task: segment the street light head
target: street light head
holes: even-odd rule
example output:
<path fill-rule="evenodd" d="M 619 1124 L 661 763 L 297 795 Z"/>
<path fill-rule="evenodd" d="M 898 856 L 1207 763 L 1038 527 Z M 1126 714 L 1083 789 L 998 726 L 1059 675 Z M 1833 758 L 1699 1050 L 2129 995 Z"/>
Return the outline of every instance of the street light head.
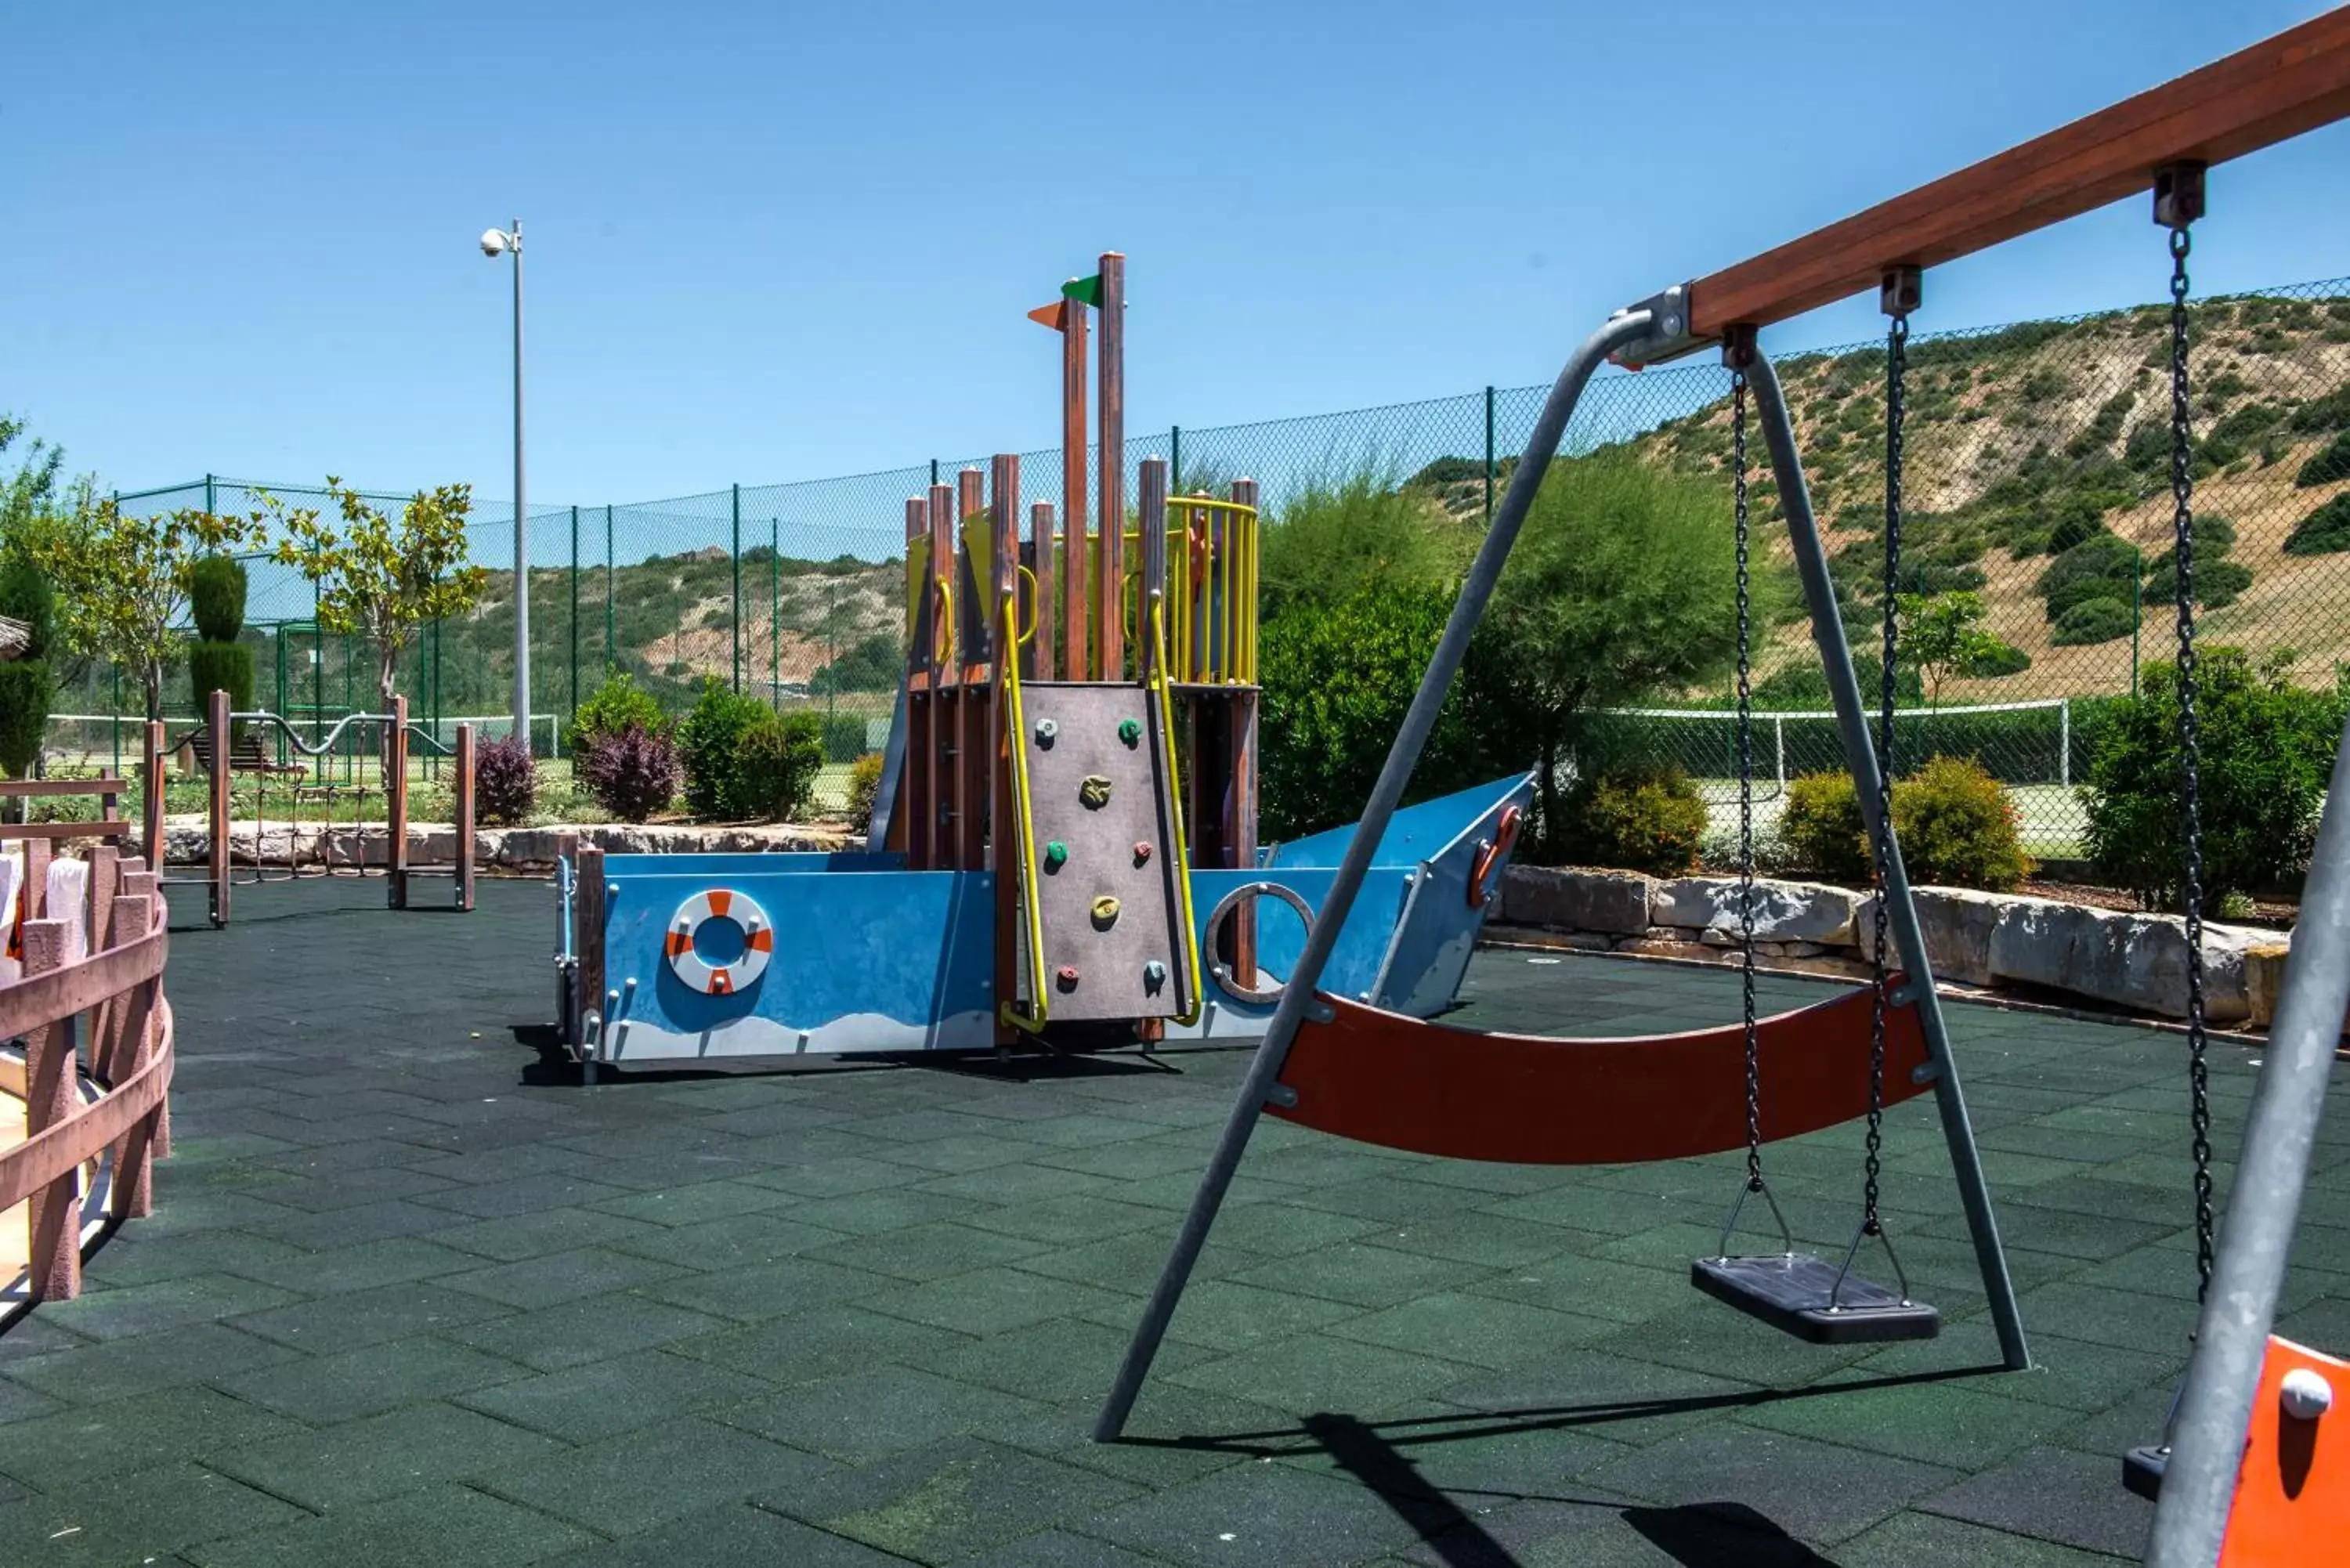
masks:
<path fill-rule="evenodd" d="M 512 244 L 511 237 L 504 231 L 492 228 L 484 232 L 479 240 L 480 248 L 486 256 L 495 258 L 510 248 Z"/>

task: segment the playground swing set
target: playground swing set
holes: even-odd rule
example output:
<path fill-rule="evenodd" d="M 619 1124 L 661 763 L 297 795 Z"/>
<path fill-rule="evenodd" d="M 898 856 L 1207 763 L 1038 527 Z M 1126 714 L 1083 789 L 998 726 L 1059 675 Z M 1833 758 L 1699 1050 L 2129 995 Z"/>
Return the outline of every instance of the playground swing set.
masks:
<path fill-rule="evenodd" d="M 1716 1251 L 1691 1263 L 1697 1288 L 1794 1335 L 1830 1344 L 1933 1337 L 1939 1314 L 1911 1297 L 1877 1202 L 1882 1110 L 1931 1087 L 2005 1367 L 2025 1369 L 2030 1356 L 1889 807 L 1908 321 L 1921 301 L 1921 271 L 2150 188 L 2172 260 L 2170 456 L 2175 535 L 2185 931 L 2189 970 L 2189 1057 L 2201 1318 L 2166 1444 L 2129 1456 L 2129 1484 L 2158 1494 L 2151 1563 L 2172 1565 L 2303 1563 L 2350 1527 L 2350 1458 L 2320 1430 L 2349 1365 L 2269 1335 L 2350 983 L 2350 737 L 2338 755 L 2227 1226 L 2214 1236 L 2202 985 L 2187 257 L 2209 167 L 2350 116 L 2350 8 L 2343 8 L 1877 207 L 1617 313 L 1574 351 L 1556 380 L 1294 966 L 1096 1426 L 1097 1441 L 1119 1438 L 1260 1116 L 1425 1156 L 1530 1164 L 1621 1164 L 1745 1149 L 1744 1173 Z M 1414 1018 L 1329 985 L 1327 967 L 1462 657 L 1588 378 L 1607 359 L 1635 369 L 1717 346 L 1731 374 L 1738 597 L 1741 1024 L 1669 1035 L 1589 1040 L 1482 1033 Z M 1872 855 L 1871 983 L 1824 1004 L 1758 1020 L 1753 982 L 1752 765 L 1746 425 L 1750 399 L 1760 421 Z M 1873 728 L 1864 706 L 1788 410 L 1759 329 L 1875 286 L 1887 317 L 1882 684 Z M 1862 1217 L 1838 1263 L 1798 1251 L 1764 1174 L 1763 1143 L 1865 1118 Z M 1739 1218 L 1756 1197 L 1777 1222 L 1779 1251 L 1732 1252 Z M 1893 1268 L 1890 1288 L 1854 1271 L 1871 1240 Z"/>
<path fill-rule="evenodd" d="M 162 876 L 159 887 L 191 886 L 205 888 L 208 918 L 215 929 L 228 924 L 234 888 L 319 877 L 383 878 L 390 909 L 411 909 L 411 882 L 416 878 L 449 877 L 452 909 L 469 912 L 474 906 L 476 862 L 474 832 L 475 739 L 470 723 L 458 723 L 452 745 L 444 746 L 409 721 L 407 697 L 394 695 L 389 713 L 351 712 L 308 739 L 283 716 L 267 711 L 233 711 L 226 691 L 209 695 L 203 722 L 174 736 L 162 720 L 150 722 L 143 739 L 144 816 L 142 846 L 147 865 L 161 867 L 164 862 L 166 770 L 172 758 L 185 755 L 206 780 L 206 853 L 202 875 Z M 418 743 L 450 760 L 453 845 L 449 865 L 428 867 L 412 863 L 410 756 Z M 239 775 L 251 779 L 249 823 L 235 817 Z M 307 760 L 274 762 L 263 742 L 263 731 L 273 732 L 282 754 Z M 267 809 L 272 793 L 283 794 L 285 817 L 273 822 Z M 339 780 L 331 764 L 337 758 L 352 759 Z M 319 821 L 304 818 L 305 805 L 325 813 Z"/>

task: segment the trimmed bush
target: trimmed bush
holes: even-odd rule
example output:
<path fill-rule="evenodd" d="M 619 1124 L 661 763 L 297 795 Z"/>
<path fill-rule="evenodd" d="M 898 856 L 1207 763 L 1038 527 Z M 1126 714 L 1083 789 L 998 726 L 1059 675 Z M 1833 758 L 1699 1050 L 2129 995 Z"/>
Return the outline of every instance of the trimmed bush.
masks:
<path fill-rule="evenodd" d="M 760 790 L 747 786 L 743 771 L 744 742 L 754 729 L 775 717 L 766 705 L 755 697 L 733 691 L 714 678 L 705 678 L 696 706 L 679 723 L 676 733 L 679 758 L 685 771 L 685 801 L 688 811 L 696 817 L 712 820 L 747 820 L 761 815 L 767 803 Z"/>
<path fill-rule="evenodd" d="M 2033 871 L 2033 864 L 2021 848 L 2015 808 L 2002 785 L 1973 758 L 1934 756 L 1911 778 L 1897 781 L 1893 792 L 1893 817 L 1905 867 L 1913 882 L 2005 891 L 2012 888 Z"/>
<path fill-rule="evenodd" d="M 650 733 L 664 728 L 664 716 L 656 698 L 638 687 L 630 675 L 616 670 L 608 673 L 603 682 L 579 704 L 571 720 L 567 743 L 575 753 L 587 752 L 597 739 L 619 735 L 633 723 Z"/>
<path fill-rule="evenodd" d="M 632 721 L 615 733 L 600 734 L 574 755 L 577 775 L 598 805 L 619 821 L 639 824 L 669 808 L 683 775 L 667 727 L 651 728 Z"/>
<path fill-rule="evenodd" d="M 250 647 L 234 641 L 204 641 L 189 644 L 184 656 L 196 712 L 205 713 L 210 696 L 213 691 L 226 691 L 233 711 L 252 711 L 254 704 L 255 670 L 254 651 Z"/>
<path fill-rule="evenodd" d="M 2345 431 L 2304 463 L 2295 477 L 2296 487 L 2309 487 L 2350 478 L 2350 431 Z"/>
<path fill-rule="evenodd" d="M 851 827 L 858 832 L 870 832 L 885 762 L 883 753 L 872 751 L 858 757 L 852 764 L 847 793 L 847 815 Z"/>
<path fill-rule="evenodd" d="M 526 823 L 536 804 L 536 763 L 526 740 L 510 736 L 486 741 L 476 751 L 475 798 L 478 821 L 491 826 L 515 826 Z"/>
<path fill-rule="evenodd" d="M 0 663 L 0 766 L 10 777 L 26 778 L 39 756 L 55 687 L 49 668 L 44 659 L 21 659 Z"/>
<path fill-rule="evenodd" d="M 54 591 L 47 575 L 30 560 L 13 553 L 0 564 L 0 613 L 26 623 L 28 642 L 19 659 L 26 660 L 46 660 L 56 633 Z"/>
<path fill-rule="evenodd" d="M 2280 666 L 2255 667 L 2242 650 L 2212 645 L 2198 658 L 2199 774 L 2204 857 L 2204 913 L 2212 914 L 2229 895 L 2253 893 L 2288 878 L 2305 865 L 2342 711 L 2333 695 L 2299 691 L 2285 682 Z M 2183 853 L 2179 817 L 2178 699 L 2176 666 L 2154 663 L 2145 672 L 2141 696 L 2114 699 L 2089 761 L 2085 845 L 2099 876 L 2135 893 L 2149 909 L 2179 907 Z"/>
<path fill-rule="evenodd" d="M 1871 875 L 1866 830 L 1855 784 L 1848 774 L 1825 772 L 1800 775 L 1789 781 L 1777 835 L 1801 867 L 1830 880 L 1864 881 Z"/>
<path fill-rule="evenodd" d="M 744 733 L 738 743 L 734 771 L 734 797 L 729 805 L 729 815 L 774 821 L 798 818 L 811 800 L 814 784 L 826 761 L 821 716 L 806 711 L 779 716 L 769 711 Z"/>
<path fill-rule="evenodd" d="M 863 714 L 853 712 L 829 712 L 821 715 L 822 741 L 826 762 L 836 763 L 854 763 L 867 752 L 867 720 Z"/>
<path fill-rule="evenodd" d="M 1645 774 L 1600 773 L 1579 778 L 1562 801 L 1559 834 L 1562 850 L 1572 863 L 1638 871 L 1659 876 L 1681 876 L 1695 867 L 1707 823 L 1707 808 L 1696 786 L 1679 769 L 1663 769 Z"/>
<path fill-rule="evenodd" d="M 2282 551 L 2289 556 L 2304 556 L 2350 550 L 2350 491 L 2326 501 L 2294 527 L 2283 542 Z"/>
<path fill-rule="evenodd" d="M 227 644 L 236 639 L 244 625 L 247 594 L 247 573 L 243 564 L 225 556 L 208 556 L 194 561 L 189 568 L 189 596 L 192 618 L 202 641 Z"/>
<path fill-rule="evenodd" d="M 2051 642 L 2057 646 L 2090 645 L 2112 640 L 2129 635 L 2137 620 L 2130 604 L 2116 598 L 2097 597 L 2073 606 L 2059 618 L 2051 632 Z"/>

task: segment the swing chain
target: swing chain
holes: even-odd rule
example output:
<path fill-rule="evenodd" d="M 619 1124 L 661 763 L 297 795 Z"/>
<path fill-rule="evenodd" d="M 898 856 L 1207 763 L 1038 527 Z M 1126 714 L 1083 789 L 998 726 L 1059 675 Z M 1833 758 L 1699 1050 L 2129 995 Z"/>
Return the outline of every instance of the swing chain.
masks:
<path fill-rule="evenodd" d="M 2199 791 L 2199 748 L 2194 607 L 2193 479 L 2188 309 L 2190 209 L 2176 213 L 2168 234 L 2173 269 L 2170 286 L 2171 449 L 2180 770 L 2180 819 L 2184 849 L 2183 880 L 2184 935 L 2187 955 L 2189 1060 L 2199 1303 L 2208 1292 L 2215 1262 L 2213 1196 L 2202 931 L 2203 860 Z"/>
<path fill-rule="evenodd" d="M 1888 284 L 1883 294 L 1892 306 L 1887 342 L 1887 395 L 1885 524 L 1878 723 L 1876 735 L 1877 805 L 1873 857 L 1872 998 L 1869 1081 L 1865 1155 L 1863 1234 L 1882 1235 L 1879 1210 L 1884 1080 L 1888 1006 L 1887 878 L 1884 871 L 1892 851 L 1891 792 L 1897 686 L 1898 621 L 1897 607 L 1900 568 L 1908 308 L 1915 301 L 1914 288 L 1904 297 Z"/>
<path fill-rule="evenodd" d="M 1737 619 L 1737 741 L 1739 777 L 1740 887 L 1739 895 L 1747 1147 L 1747 1180 L 1749 1191 L 1763 1189 L 1760 1150 L 1759 1053 L 1754 961 L 1754 856 L 1752 817 L 1752 750 L 1751 657 L 1750 507 L 1747 477 L 1747 379 L 1742 369 L 1732 372 L 1732 444 Z"/>

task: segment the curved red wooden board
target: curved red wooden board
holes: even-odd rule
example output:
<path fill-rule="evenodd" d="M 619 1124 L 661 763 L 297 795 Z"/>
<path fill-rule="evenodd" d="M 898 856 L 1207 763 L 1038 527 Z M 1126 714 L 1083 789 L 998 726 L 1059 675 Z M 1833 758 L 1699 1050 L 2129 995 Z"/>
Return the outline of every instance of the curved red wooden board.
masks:
<path fill-rule="evenodd" d="M 1334 1018 L 1302 1023 L 1279 1080 L 1297 1095 L 1295 1106 L 1267 1106 L 1274 1116 L 1358 1141 L 1445 1158 L 1525 1164 L 1619 1164 L 1703 1155 L 1745 1147 L 1743 1026 L 1653 1036 L 1578 1039 L 1480 1033 L 1419 1020 L 1324 995 Z M 1866 1109 L 1872 994 L 1864 988 L 1820 1004 L 1761 1020 L 1758 1028 L 1762 1137 L 1768 1142 L 1861 1117 Z M 1884 1098 L 1888 1106 L 1925 1092 L 1912 1073 L 1929 1060 L 1913 1007 L 1898 1005 L 1888 1012 Z"/>

